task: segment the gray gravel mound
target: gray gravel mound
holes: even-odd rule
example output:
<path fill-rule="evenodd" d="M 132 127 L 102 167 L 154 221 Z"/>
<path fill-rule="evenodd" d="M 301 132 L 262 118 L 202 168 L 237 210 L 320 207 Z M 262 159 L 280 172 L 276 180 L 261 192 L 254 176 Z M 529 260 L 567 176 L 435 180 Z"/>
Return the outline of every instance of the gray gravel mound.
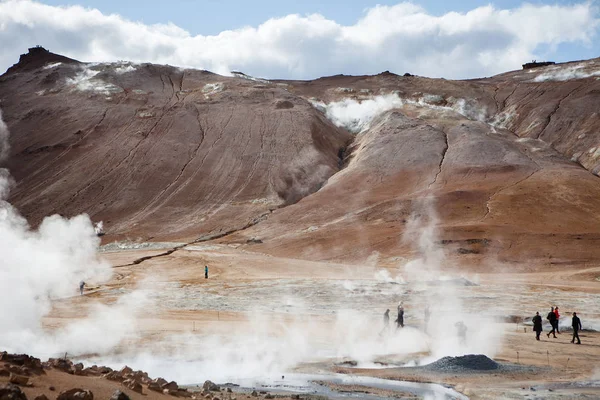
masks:
<path fill-rule="evenodd" d="M 424 367 L 425 369 L 438 372 L 455 371 L 465 370 L 482 371 L 496 370 L 500 368 L 500 364 L 499 364 L 488 357 L 480 354 L 478 355 L 468 355 L 456 357 L 444 357 Z"/>

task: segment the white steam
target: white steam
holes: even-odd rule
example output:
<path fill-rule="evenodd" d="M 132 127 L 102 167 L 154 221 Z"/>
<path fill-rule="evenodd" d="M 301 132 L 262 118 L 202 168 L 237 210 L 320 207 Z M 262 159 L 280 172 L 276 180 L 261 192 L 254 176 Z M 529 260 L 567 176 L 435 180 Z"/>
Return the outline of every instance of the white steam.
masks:
<path fill-rule="evenodd" d="M 93 64 L 89 66 L 83 66 L 81 70 L 72 78 L 67 78 L 66 83 L 79 91 L 83 91 L 99 93 L 107 96 L 116 93 L 124 91 L 119 87 L 113 84 L 104 81 L 95 77 L 102 71 L 90 68 L 98 65 Z"/>
<path fill-rule="evenodd" d="M 549 67 L 546 72 L 536 76 L 533 80 L 535 82 L 558 81 L 565 81 L 578 79 L 582 79 L 590 77 L 600 76 L 600 70 L 590 71 L 583 69 L 586 67 L 585 63 L 573 66 L 561 66 Z"/>
<path fill-rule="evenodd" d="M 409 220 L 403 239 L 417 244 L 418 257 L 405 265 L 405 277 L 408 282 L 423 282 L 427 302 L 424 306 L 429 307 L 431 315 L 427 327 L 431 348 L 430 362 L 445 356 L 456 356 L 466 354 L 484 354 L 493 358 L 501 343 L 502 333 L 498 328 L 496 319 L 492 316 L 468 313 L 459 294 L 455 285 L 449 284 L 436 285 L 432 287 L 425 285 L 425 281 L 436 280 L 443 274 L 442 267 L 448 264 L 444 251 L 438 244 L 438 218 L 431 198 L 425 198 L 420 205 L 421 209 Z M 459 326 L 461 322 L 466 328 L 466 337 L 461 337 Z"/>
<path fill-rule="evenodd" d="M 416 99 L 402 98 L 396 93 L 391 93 L 371 97 L 361 100 L 348 98 L 328 103 L 321 102 L 314 99 L 310 102 L 338 127 L 342 127 L 353 133 L 360 133 L 369 128 L 372 121 L 378 116 L 392 109 L 398 109 L 408 105 L 435 111 L 456 113 L 468 119 L 485 122 L 488 118 L 487 111 L 472 100 L 451 98 L 446 99 L 439 95 L 426 94 Z"/>
<path fill-rule="evenodd" d="M 7 169 L 0 169 L 0 253 L 2 257 L 0 264 L 0 291 L 4 301 L 0 302 L 0 313 L 2 320 L 0 327 L 0 348 L 10 352 L 28 352 L 41 356 L 53 356 L 66 352 L 89 352 L 104 351 L 118 344 L 123 338 L 132 333 L 131 312 L 133 303 L 139 303 L 139 293 L 120 300 L 115 307 L 97 305 L 88 310 L 81 310 L 81 320 L 68 324 L 58 331 L 50 332 L 43 327 L 43 319 L 51 310 L 51 301 L 79 295 L 77 286 L 82 279 L 88 286 L 102 283 L 113 274 L 108 263 L 97 258 L 98 239 L 88 215 L 81 215 L 68 219 L 55 215 L 45 218 L 37 229 L 33 230 L 13 206 L 6 201 L 11 183 L 10 176 Z M 7 156 L 8 129 L 0 117 L 0 155 Z M 84 318 L 89 310 L 90 318 Z"/>

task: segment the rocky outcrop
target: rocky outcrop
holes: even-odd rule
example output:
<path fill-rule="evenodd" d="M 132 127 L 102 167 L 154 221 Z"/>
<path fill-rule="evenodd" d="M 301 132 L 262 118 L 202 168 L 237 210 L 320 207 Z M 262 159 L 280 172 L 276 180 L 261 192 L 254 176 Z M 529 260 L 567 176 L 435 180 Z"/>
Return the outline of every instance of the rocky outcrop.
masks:
<path fill-rule="evenodd" d="M 18 386 L 11 384 L 5 385 L 0 385 L 0 400 L 27 400 L 26 396 L 21 390 Z"/>
<path fill-rule="evenodd" d="M 92 392 L 88 390 L 84 390 L 79 388 L 74 388 L 62 392 L 58 395 L 56 400 L 93 400 L 94 397 Z"/>

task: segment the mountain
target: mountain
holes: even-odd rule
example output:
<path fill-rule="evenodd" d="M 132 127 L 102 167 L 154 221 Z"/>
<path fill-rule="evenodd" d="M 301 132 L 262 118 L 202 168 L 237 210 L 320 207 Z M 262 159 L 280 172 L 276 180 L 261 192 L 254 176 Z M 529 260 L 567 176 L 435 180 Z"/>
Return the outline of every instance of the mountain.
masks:
<path fill-rule="evenodd" d="M 119 63 L 83 63 L 39 49 L 32 49 L 0 78 L 0 105 L 11 134 L 11 154 L 6 164 L 17 181 L 9 200 L 34 224 L 50 213 L 73 215 L 84 212 L 105 223 L 106 240 L 194 241 L 214 238 L 270 254 L 307 259 L 361 262 L 376 253 L 382 263 L 393 263 L 413 252 L 405 239 L 413 234 L 414 215 L 431 219 L 434 209 L 440 244 L 449 256 L 468 264 L 490 268 L 508 263 L 524 270 L 558 265 L 593 262 L 599 258 L 600 222 L 600 145 L 599 128 L 600 59 L 516 71 L 484 79 L 453 81 L 384 73 L 374 76 L 336 76 L 307 81 L 262 80 L 237 72 L 230 78 L 203 71 L 148 64 Z"/>

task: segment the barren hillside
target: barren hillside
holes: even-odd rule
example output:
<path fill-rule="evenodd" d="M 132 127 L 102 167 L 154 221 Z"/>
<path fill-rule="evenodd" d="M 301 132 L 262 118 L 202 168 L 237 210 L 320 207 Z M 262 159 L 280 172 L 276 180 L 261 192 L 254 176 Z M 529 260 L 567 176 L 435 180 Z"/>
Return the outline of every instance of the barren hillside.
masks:
<path fill-rule="evenodd" d="M 584 263 L 600 259 L 600 185 L 596 174 L 600 169 L 599 110 L 600 59 L 513 72 L 486 79 L 455 81 L 389 74 L 360 77 L 337 76 L 308 81 L 269 81 L 238 74 L 228 78 L 208 72 L 147 64 L 84 64 L 35 48 L 0 78 L 0 105 L 12 134 L 8 167 L 17 181 L 10 199 L 34 225 L 45 215 L 88 213 L 94 221 L 104 220 L 107 231 L 105 242 L 124 239 L 188 241 L 225 235 L 220 241 L 240 244 L 265 253 L 306 259 L 362 261 L 377 251 L 383 261 L 393 262 L 410 252 L 402 238 L 413 214 L 425 213 L 425 203 L 435 205 L 443 244 L 449 254 L 477 264 L 482 258 L 536 267 L 567 263 Z"/>

